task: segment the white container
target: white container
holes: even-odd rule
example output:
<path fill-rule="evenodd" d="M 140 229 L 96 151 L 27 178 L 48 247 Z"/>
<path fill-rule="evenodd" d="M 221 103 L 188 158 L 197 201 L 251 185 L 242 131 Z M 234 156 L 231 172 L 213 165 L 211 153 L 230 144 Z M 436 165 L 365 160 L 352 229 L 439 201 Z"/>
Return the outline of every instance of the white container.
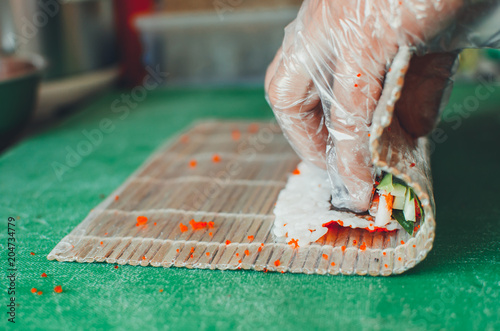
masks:
<path fill-rule="evenodd" d="M 169 74 L 166 85 L 242 84 L 263 83 L 266 69 L 281 45 L 284 35 L 284 28 L 297 16 L 298 7 L 271 10 L 227 12 L 220 16 L 216 11 L 209 13 L 169 14 L 157 14 L 141 17 L 136 20 L 136 25 L 140 32 L 144 50 L 143 62 L 147 66 L 155 67 L 158 65 Z"/>

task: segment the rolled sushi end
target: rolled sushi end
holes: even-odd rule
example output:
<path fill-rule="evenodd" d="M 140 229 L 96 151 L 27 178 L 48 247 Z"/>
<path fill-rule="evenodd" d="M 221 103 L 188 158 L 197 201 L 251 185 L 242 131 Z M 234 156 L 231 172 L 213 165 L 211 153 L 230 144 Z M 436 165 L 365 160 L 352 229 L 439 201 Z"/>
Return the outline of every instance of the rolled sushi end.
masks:
<path fill-rule="evenodd" d="M 424 222 L 423 212 L 420 201 L 411 188 L 397 178 L 393 178 L 392 174 L 382 173 L 381 179 L 375 188 L 372 205 L 377 203 L 379 208 L 370 208 L 370 213 L 375 214 L 375 226 L 382 227 L 393 221 L 397 221 L 406 232 L 412 235 L 416 222 Z"/>

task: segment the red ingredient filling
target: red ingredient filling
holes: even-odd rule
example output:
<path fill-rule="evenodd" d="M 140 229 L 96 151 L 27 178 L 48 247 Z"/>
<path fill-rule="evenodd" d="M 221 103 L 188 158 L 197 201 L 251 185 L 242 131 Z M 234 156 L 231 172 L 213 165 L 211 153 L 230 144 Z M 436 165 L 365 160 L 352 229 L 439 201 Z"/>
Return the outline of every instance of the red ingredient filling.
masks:
<path fill-rule="evenodd" d="M 342 227 L 344 227 L 342 222 L 341 220 L 337 220 L 337 221 L 332 220 L 332 221 L 322 224 L 323 227 L 327 227 L 330 230 L 337 230 Z M 364 229 L 370 232 L 389 232 L 398 231 L 396 230 L 389 230 L 385 228 L 381 227 L 376 227 L 374 226 L 373 228 L 365 227 Z M 353 227 L 351 226 L 347 226 L 351 228 Z"/>

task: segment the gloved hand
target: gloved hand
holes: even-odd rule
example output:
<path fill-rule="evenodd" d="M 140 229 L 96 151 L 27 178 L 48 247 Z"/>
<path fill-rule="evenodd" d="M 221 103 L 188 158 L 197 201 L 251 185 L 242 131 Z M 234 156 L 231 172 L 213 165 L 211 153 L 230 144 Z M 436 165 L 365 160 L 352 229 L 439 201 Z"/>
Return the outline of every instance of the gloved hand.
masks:
<path fill-rule="evenodd" d="M 365 211 L 369 208 L 374 180 L 374 170 L 370 160 L 369 133 L 372 117 L 383 87 L 384 76 L 400 46 L 417 46 L 419 55 L 412 58 L 401 97 L 396 106 L 395 112 L 402 127 L 413 137 L 425 135 L 433 128 L 453 71 L 459 48 L 476 43 L 471 36 L 471 26 L 477 26 L 478 17 L 486 16 L 487 9 L 497 5 L 498 1 L 479 0 L 350 0 L 305 0 L 295 21 L 286 28 L 284 43 L 268 69 L 265 83 L 267 98 L 285 135 L 302 159 L 328 171 L 332 187 L 332 202 L 334 206 L 360 212 Z M 482 37 L 480 46 L 492 45 L 491 39 Z"/>

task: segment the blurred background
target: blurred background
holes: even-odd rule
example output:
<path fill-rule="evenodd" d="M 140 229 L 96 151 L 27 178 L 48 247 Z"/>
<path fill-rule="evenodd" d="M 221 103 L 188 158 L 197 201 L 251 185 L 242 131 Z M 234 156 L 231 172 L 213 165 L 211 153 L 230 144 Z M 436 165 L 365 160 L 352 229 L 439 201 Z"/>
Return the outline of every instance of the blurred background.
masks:
<path fill-rule="evenodd" d="M 262 86 L 266 68 L 281 44 L 285 27 L 296 15 L 302 0 L 38 0 L 0 0 L 0 99 L 2 103 L 0 110 L 0 150 L 31 134 L 38 132 L 78 109 L 80 105 L 111 88 L 132 88 L 143 84 L 144 77 L 152 72 L 167 72 L 167 77 L 161 80 L 161 85 L 190 87 L 254 85 Z M 456 79 L 460 82 L 497 78 L 500 74 L 500 53 L 495 50 L 468 50 L 462 53 L 461 67 Z"/>

